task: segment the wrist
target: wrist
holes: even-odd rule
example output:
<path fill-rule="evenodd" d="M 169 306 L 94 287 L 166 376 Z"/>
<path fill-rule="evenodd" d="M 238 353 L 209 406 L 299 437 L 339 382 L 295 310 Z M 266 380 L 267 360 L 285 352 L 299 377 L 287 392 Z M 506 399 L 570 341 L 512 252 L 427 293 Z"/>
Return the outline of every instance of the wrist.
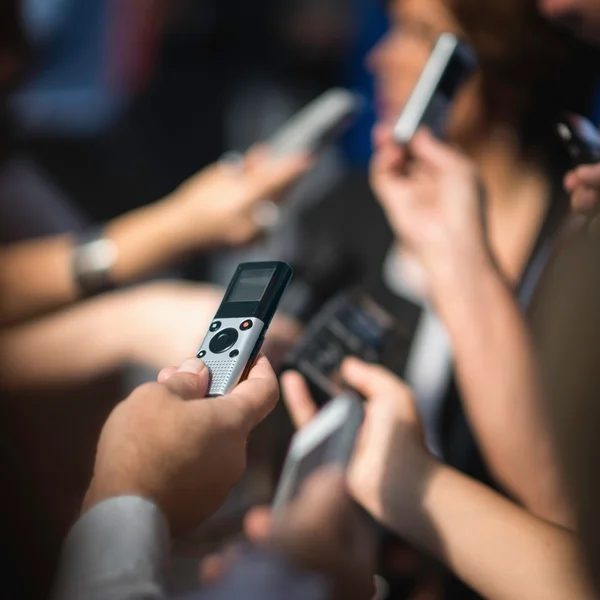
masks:
<path fill-rule="evenodd" d="M 169 234 L 182 250 L 186 253 L 225 245 L 225 227 L 220 223 L 214 210 L 211 210 L 212 202 L 208 202 L 195 191 L 192 196 L 185 187 L 177 189 L 159 203 L 163 221 L 167 226 Z"/>
<path fill-rule="evenodd" d="M 112 477 L 106 482 L 94 475 L 83 499 L 81 510 L 81 514 L 86 513 L 97 505 L 111 499 L 123 497 L 135 497 L 156 504 L 140 487 L 131 482 L 127 484 L 119 481 L 118 477 Z"/>
<path fill-rule="evenodd" d="M 442 317 L 448 313 L 452 313 L 455 307 L 464 305 L 466 301 L 476 295 L 483 285 L 492 280 L 500 282 L 501 278 L 486 248 L 482 246 L 461 252 L 449 252 L 435 260 L 424 261 L 427 273 L 431 299 Z"/>
<path fill-rule="evenodd" d="M 402 483 L 402 491 L 398 494 L 398 489 L 391 485 L 388 490 L 387 497 L 384 501 L 384 511 L 389 514 L 389 522 L 383 522 L 400 536 L 415 542 L 419 540 L 419 535 L 414 534 L 415 527 L 420 529 L 419 525 L 423 520 L 423 516 L 428 490 L 442 465 L 423 447 L 419 454 L 406 459 L 411 464 L 404 475 Z"/>

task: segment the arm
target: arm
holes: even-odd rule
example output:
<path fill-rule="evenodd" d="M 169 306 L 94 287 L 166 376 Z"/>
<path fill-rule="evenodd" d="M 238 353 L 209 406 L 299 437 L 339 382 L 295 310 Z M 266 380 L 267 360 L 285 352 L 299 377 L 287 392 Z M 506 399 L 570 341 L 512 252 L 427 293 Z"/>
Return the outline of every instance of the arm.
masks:
<path fill-rule="evenodd" d="M 0 330 L 0 384 L 3 389 L 43 389 L 49 386 L 81 382 L 107 373 L 125 363 L 130 357 L 128 344 L 132 343 L 132 338 L 126 329 L 132 325 L 126 316 L 131 293 L 121 293 L 103 296 L 50 316 L 18 326 Z"/>
<path fill-rule="evenodd" d="M 72 267 L 74 236 L 62 235 L 47 238 L 28 240 L 3 248 L 0 254 L 0 312 L 2 323 L 8 323 L 59 308 L 78 299 L 79 291 L 73 278 Z M 105 229 L 106 237 L 113 241 L 117 249 L 116 260 L 111 271 L 111 280 L 117 285 L 134 281 L 181 258 L 194 247 L 201 247 L 203 239 L 210 246 L 210 231 L 203 233 L 198 226 L 195 231 L 188 234 L 189 225 L 181 228 L 179 211 L 171 210 L 171 205 L 166 202 L 160 202 L 131 212 L 110 222 Z"/>
<path fill-rule="evenodd" d="M 5 389 L 42 389 L 55 385 L 76 384 L 107 373 L 125 364 L 138 364 L 159 370 L 162 365 L 181 362 L 200 342 L 202 334 L 208 327 L 222 296 L 222 291 L 211 286 L 176 282 L 154 282 L 90 299 L 52 315 L 21 325 L 0 329 L 0 385 Z"/>
<path fill-rule="evenodd" d="M 151 502 L 135 496 L 124 496 L 107 500 L 97 505 L 79 519 L 69 534 L 64 545 L 51 600 L 101 600 L 107 598 L 122 600 L 158 600 L 164 597 L 164 580 L 169 553 L 169 527 L 160 510 Z"/>
<path fill-rule="evenodd" d="M 54 600 L 89 598 L 158 599 L 164 596 L 162 585 L 168 553 L 169 530 L 176 534 L 191 529 L 215 513 L 225 500 L 231 488 L 241 477 L 245 468 L 247 440 L 250 433 L 274 408 L 278 398 L 277 380 L 267 360 L 261 357 L 245 379 L 231 394 L 217 398 L 205 398 L 210 376 L 205 365 L 197 359 L 186 360 L 180 366 L 164 369 L 159 376 L 159 382 L 141 386 L 113 410 L 103 429 L 98 443 L 93 475 L 84 502 L 84 513 L 71 532 L 65 546 L 55 586 Z"/>
<path fill-rule="evenodd" d="M 432 283 L 432 292 L 437 309 L 451 336 L 457 374 L 463 397 L 464 407 L 479 445 L 494 476 L 530 510 L 541 517 L 565 525 L 574 523 L 559 471 L 559 462 L 556 456 L 540 388 L 537 360 L 528 328 L 512 294 L 491 263 L 483 256 L 474 261 L 465 256 L 463 261 L 453 261 L 453 265 L 439 265 Z"/>
<path fill-rule="evenodd" d="M 385 142 L 375 158 L 372 171 L 374 186 L 394 228 L 420 261 L 427 275 L 431 296 L 450 333 L 466 413 L 491 471 L 504 487 L 538 516 L 564 524 L 571 523 L 571 515 L 560 479 L 540 394 L 536 361 L 526 325 L 510 292 L 492 263 L 482 225 L 478 175 L 468 160 L 427 135 L 416 137 L 411 150 L 421 167 L 411 175 L 404 175 L 397 169 L 403 158 L 401 151 L 391 142 Z"/>
<path fill-rule="evenodd" d="M 436 463 L 431 465 L 424 486 L 423 496 L 414 502 L 409 498 L 400 511 L 389 510 L 395 517 L 390 524 L 395 531 L 444 562 L 463 580 L 485 598 L 492 600 L 513 600 L 517 598 L 548 600 L 568 598 L 580 600 L 595 598 L 583 569 L 576 536 L 570 532 L 538 519 L 481 484 L 445 466 Z"/>
<path fill-rule="evenodd" d="M 254 216 L 257 205 L 265 199 L 276 197 L 308 168 L 309 162 L 305 157 L 277 158 L 260 149 L 250 153 L 242 170 L 236 170 L 217 164 L 204 169 L 163 200 L 130 212 L 109 222 L 104 233 L 115 245 L 116 257 L 110 273 L 112 283 L 120 285 L 137 280 L 177 261 L 191 252 L 219 246 L 247 243 L 262 232 Z M 79 292 L 72 277 L 73 236 L 57 236 L 51 238 L 28 240 L 3 248 L 0 252 L 0 324 L 9 323 L 61 307 L 78 299 Z"/>
<path fill-rule="evenodd" d="M 447 564 L 463 580 L 480 594 L 491 600 L 511 600 L 525 598 L 549 600 L 567 598 L 594 599 L 581 564 L 576 536 L 571 532 L 537 518 L 479 483 L 436 461 L 424 447 L 418 414 L 410 392 L 391 372 L 350 358 L 344 363 L 342 371 L 345 381 L 367 398 L 365 419 L 348 473 L 349 487 L 354 496 L 378 521 Z M 297 374 L 286 374 L 282 380 L 285 401 L 296 424 L 303 425 L 316 410 L 305 384 Z"/>

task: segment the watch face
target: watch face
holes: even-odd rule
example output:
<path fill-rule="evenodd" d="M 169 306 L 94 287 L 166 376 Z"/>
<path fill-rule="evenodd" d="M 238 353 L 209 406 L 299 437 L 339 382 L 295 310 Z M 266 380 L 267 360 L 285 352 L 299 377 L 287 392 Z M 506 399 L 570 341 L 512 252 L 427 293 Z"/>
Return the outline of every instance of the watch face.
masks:
<path fill-rule="evenodd" d="M 81 271 L 88 272 L 96 272 L 107 271 L 112 267 L 116 260 L 118 252 L 116 245 L 113 241 L 105 238 L 101 238 L 83 244 L 79 248 L 79 267 Z"/>

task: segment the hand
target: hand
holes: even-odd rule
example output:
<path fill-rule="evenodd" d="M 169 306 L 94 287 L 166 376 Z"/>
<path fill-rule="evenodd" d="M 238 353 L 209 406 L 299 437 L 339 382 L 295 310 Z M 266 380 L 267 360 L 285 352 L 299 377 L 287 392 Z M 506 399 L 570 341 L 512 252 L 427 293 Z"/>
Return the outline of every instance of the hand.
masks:
<path fill-rule="evenodd" d="M 479 261 L 488 255 L 482 216 L 482 202 L 480 184 L 476 171 L 471 162 L 456 151 L 436 140 L 425 130 L 419 132 L 409 146 L 410 161 L 407 160 L 407 152 L 395 143 L 389 130 L 381 128 L 377 133 L 376 144 L 378 148 L 371 165 L 371 182 L 392 227 L 410 253 L 419 261 L 426 272 L 430 284 L 435 284 L 435 278 L 441 272 L 465 270 L 467 262 Z"/>
<path fill-rule="evenodd" d="M 592 165 L 583 165 L 573 170 L 566 175 L 564 181 L 565 190 L 571 195 L 571 203 L 573 211 L 589 215 L 595 213 L 599 207 L 600 203 L 600 163 Z"/>
<path fill-rule="evenodd" d="M 380 366 L 370 365 L 352 357 L 343 363 L 342 374 L 344 381 L 367 399 L 365 405 L 365 418 L 348 472 L 348 483 L 350 491 L 356 500 L 381 523 L 402 535 L 403 519 L 410 519 L 412 507 L 416 506 L 415 497 L 419 496 L 435 462 L 425 449 L 419 417 L 410 391 L 395 375 Z M 282 388 L 285 402 L 297 427 L 302 427 L 313 417 L 317 410 L 304 381 L 298 373 L 290 372 L 282 376 Z"/>
<path fill-rule="evenodd" d="M 226 397 L 205 398 L 209 372 L 202 362 L 196 359 L 188 359 L 178 368 L 172 367 L 162 370 L 156 383 L 146 384 L 138 388 L 123 402 L 114 409 L 103 429 L 98 445 L 93 477 L 84 502 L 85 510 L 104 499 L 125 495 L 134 495 L 150 499 L 162 509 L 175 533 L 198 524 L 218 510 L 231 488 L 242 477 L 246 462 L 246 443 L 250 431 L 269 414 L 276 404 L 278 396 L 277 380 L 267 359 L 262 356 L 247 378 Z"/>
<path fill-rule="evenodd" d="M 334 469 L 325 469 L 311 476 L 301 490 L 297 498 L 280 520 L 273 521 L 268 508 L 255 509 L 247 515 L 245 526 L 247 536 L 254 544 L 270 548 L 300 568 L 323 574 L 332 582 L 334 589 L 333 597 L 345 600 L 371 600 L 375 592 L 373 580 L 376 550 L 375 540 L 365 521 L 352 504 L 346 492 L 343 474 Z M 240 552 L 230 550 L 225 553 L 206 558 L 202 566 L 202 578 L 205 583 L 212 583 L 224 576 L 240 557 Z"/>
<path fill-rule="evenodd" d="M 181 215 L 180 235 L 189 236 L 202 244 L 223 245 L 239 245 L 249 243 L 263 232 L 256 218 L 256 211 L 261 202 L 281 199 L 285 190 L 310 168 L 311 159 L 302 155 L 290 157 L 277 157 L 270 154 L 267 148 L 257 147 L 249 151 L 240 165 L 220 162 L 210 166 L 191 178 L 176 190 L 169 200 L 173 209 Z"/>

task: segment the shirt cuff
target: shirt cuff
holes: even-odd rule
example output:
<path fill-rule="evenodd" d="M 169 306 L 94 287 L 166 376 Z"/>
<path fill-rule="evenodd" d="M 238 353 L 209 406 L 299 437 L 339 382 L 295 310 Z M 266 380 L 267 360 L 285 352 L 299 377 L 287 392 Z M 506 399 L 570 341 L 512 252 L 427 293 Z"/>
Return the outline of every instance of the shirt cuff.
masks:
<path fill-rule="evenodd" d="M 164 516 L 156 505 L 140 497 L 124 496 L 104 501 L 96 505 L 79 519 L 70 532 L 64 545 L 52 600 L 75 600 L 113 597 L 124 598 L 161 598 L 163 594 L 164 579 L 169 553 L 169 526 Z"/>

